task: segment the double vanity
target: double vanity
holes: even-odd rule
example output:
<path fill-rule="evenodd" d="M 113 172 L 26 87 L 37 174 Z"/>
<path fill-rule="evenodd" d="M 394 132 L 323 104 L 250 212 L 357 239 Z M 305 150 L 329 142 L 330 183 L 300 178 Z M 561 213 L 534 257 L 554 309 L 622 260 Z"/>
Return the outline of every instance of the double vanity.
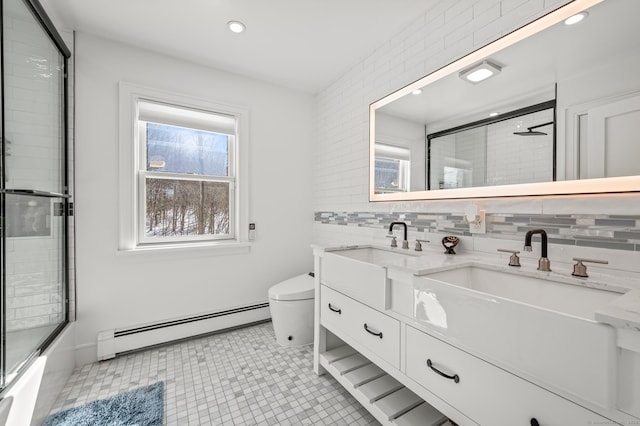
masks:
<path fill-rule="evenodd" d="M 497 254 L 466 254 L 448 255 L 432 247 L 421 251 L 363 245 L 331 248 L 314 248 L 316 290 L 314 368 L 317 374 L 330 373 L 383 424 L 412 425 L 439 425 L 449 419 L 459 425 L 561 425 L 640 424 L 640 286 L 622 278 L 575 277 L 568 273 L 538 271 L 535 265 L 510 266 Z"/>

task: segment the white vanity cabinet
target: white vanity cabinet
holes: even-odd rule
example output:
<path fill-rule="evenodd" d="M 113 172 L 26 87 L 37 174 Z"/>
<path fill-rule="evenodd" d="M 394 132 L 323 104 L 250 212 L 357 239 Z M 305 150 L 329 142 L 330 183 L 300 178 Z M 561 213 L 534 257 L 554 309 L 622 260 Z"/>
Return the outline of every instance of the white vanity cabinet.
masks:
<path fill-rule="evenodd" d="M 356 261 L 319 250 L 316 254 L 316 279 L 314 369 L 318 374 L 329 372 L 383 424 L 420 425 L 421 412 L 429 413 L 431 425 L 440 425 L 444 415 L 460 426 L 469 425 L 497 426 L 623 424 L 635 420 L 626 414 L 636 415 L 638 403 L 618 395 L 618 411 L 613 407 L 603 412 L 594 405 L 590 406 L 549 388 L 530 377 L 525 378 L 510 369 L 471 350 L 460 342 L 447 339 L 416 321 L 411 315 L 410 305 L 415 292 L 409 272 Z M 626 366 L 636 366 L 639 359 L 627 357 Z M 629 381 L 639 377 L 635 373 L 629 375 Z M 618 386 L 618 394 L 624 391 Z"/>
<path fill-rule="evenodd" d="M 626 328 L 622 329 L 618 329 L 618 366 L 617 370 L 618 388 L 616 406 L 622 412 L 627 413 L 639 419 L 635 422 L 640 425 L 640 330 Z"/>
<path fill-rule="evenodd" d="M 535 385 L 412 327 L 406 327 L 406 374 L 430 391 L 445 400 L 472 419 L 482 425 L 500 426 L 523 425 L 583 425 L 610 424 L 609 420 L 574 403 L 553 394 Z"/>
<path fill-rule="evenodd" d="M 360 345 L 366 348 L 396 368 L 400 369 L 400 322 L 397 320 L 352 299 L 323 285 L 320 290 L 321 308 L 321 324 L 328 329 L 338 334 L 348 336 Z"/>

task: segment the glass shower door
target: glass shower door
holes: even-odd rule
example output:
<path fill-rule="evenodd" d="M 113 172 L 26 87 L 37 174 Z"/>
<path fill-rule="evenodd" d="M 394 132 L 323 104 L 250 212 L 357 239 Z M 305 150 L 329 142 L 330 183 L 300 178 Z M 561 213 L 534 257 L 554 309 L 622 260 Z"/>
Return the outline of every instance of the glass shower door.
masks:
<path fill-rule="evenodd" d="M 35 0 L 2 0 L 2 106 L 3 110 L 2 131 L 2 176 L 1 197 L 2 207 L 2 369 L 1 386 L 6 386 L 28 361 L 48 345 L 67 322 L 67 229 L 68 197 L 66 147 L 66 56 L 51 36 L 51 30 L 41 18 L 41 8 Z"/>
<path fill-rule="evenodd" d="M 65 263 L 64 231 L 64 216 L 60 215 L 64 200 L 60 198 L 17 194 L 6 194 L 5 201 L 6 223 L 5 262 L 7 266 L 5 277 L 6 305 L 5 333 L 6 357 L 5 363 L 8 380 L 18 371 L 23 362 L 29 359 L 30 355 L 36 352 L 65 320 L 65 274 L 62 268 Z"/>

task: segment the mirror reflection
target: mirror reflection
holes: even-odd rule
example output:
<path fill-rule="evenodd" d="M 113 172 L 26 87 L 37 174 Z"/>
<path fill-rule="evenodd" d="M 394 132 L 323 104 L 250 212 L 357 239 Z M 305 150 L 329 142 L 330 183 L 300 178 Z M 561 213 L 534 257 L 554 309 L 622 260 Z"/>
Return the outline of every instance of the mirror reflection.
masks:
<path fill-rule="evenodd" d="M 462 67 L 452 64 L 445 68 L 450 71 L 440 79 L 429 75 L 423 79 L 427 84 L 417 82 L 371 105 L 372 133 L 372 193 L 378 194 L 442 191 L 464 188 L 493 187 L 572 180 L 640 175 L 640 146 L 634 124 L 640 121 L 640 30 L 635 20 L 640 14 L 640 0 L 606 0 L 586 10 L 585 19 L 573 25 L 559 22 L 502 49 L 489 49 L 490 54 Z"/>
<path fill-rule="evenodd" d="M 553 181 L 555 177 L 555 100 L 506 113 L 492 119 L 475 122 L 427 135 L 427 189 L 436 190 Z"/>

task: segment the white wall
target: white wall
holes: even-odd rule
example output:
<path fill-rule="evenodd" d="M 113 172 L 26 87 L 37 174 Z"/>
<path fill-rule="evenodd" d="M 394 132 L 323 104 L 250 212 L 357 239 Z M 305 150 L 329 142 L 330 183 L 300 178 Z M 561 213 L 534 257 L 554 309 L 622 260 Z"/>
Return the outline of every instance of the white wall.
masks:
<path fill-rule="evenodd" d="M 313 140 L 314 105 L 312 96 L 87 35 L 79 32 L 76 36 L 76 191 L 77 339 L 80 363 L 94 360 L 97 331 L 134 326 L 268 301 L 267 291 L 270 286 L 293 275 L 310 271 L 313 263 L 310 247 L 313 215 L 311 198 L 311 152 Z M 250 221 L 257 223 L 257 238 L 248 254 L 222 255 L 206 249 L 166 253 L 118 254 L 118 163 L 118 84 L 120 80 L 202 99 L 245 107 L 249 110 L 250 166 L 249 187 Z"/>

